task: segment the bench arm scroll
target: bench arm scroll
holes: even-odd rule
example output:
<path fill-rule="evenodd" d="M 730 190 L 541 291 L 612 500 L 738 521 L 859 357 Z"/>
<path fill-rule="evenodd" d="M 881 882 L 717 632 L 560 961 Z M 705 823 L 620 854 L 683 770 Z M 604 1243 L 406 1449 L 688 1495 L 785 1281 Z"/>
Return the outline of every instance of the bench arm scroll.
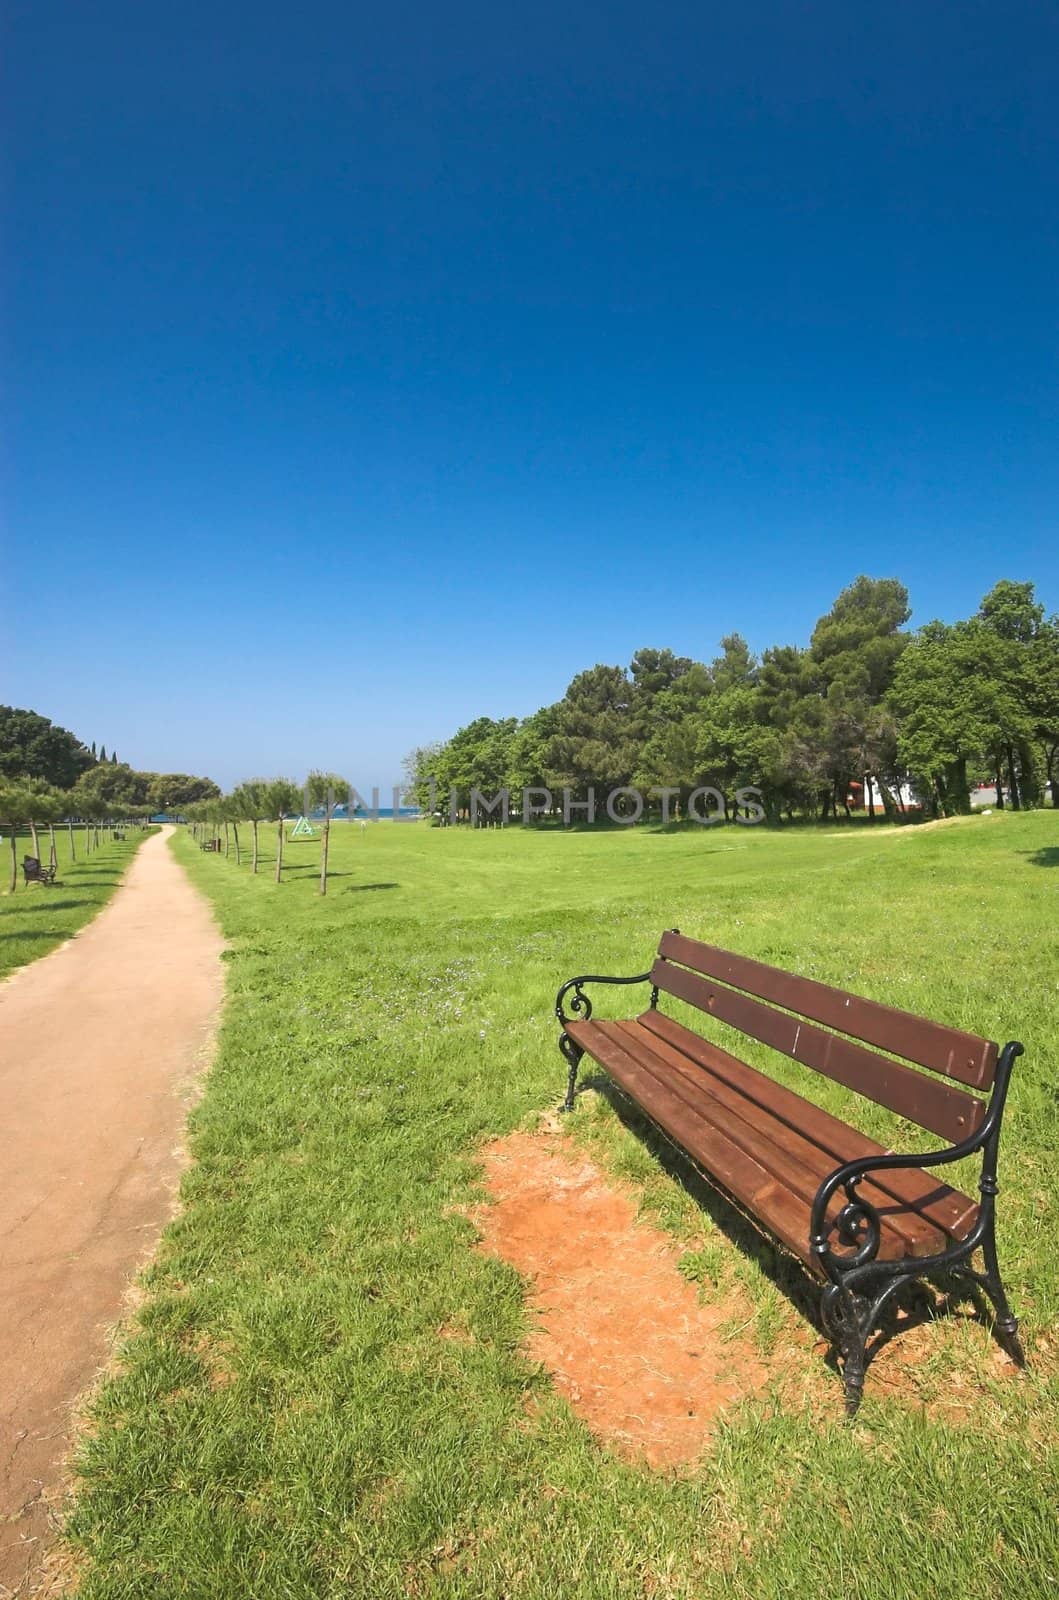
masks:
<path fill-rule="evenodd" d="M 624 986 L 653 981 L 651 973 L 647 972 L 627 977 L 621 977 L 587 974 L 570 979 L 560 987 L 556 997 L 555 1014 L 560 1024 L 564 1029 L 573 1022 L 590 1020 L 592 1013 L 592 1001 L 584 992 L 583 986 L 587 984 L 600 984 Z M 567 1015 L 563 1005 L 566 997 L 572 990 L 572 997 L 569 1002 L 569 1008 L 573 1015 Z M 655 997 L 653 992 L 652 1005 Z"/>
<path fill-rule="evenodd" d="M 813 1203 L 810 1225 L 810 1247 L 833 1282 L 841 1275 L 875 1260 L 881 1241 L 881 1220 L 874 1206 L 857 1192 L 861 1182 L 869 1173 L 900 1168 L 930 1168 L 948 1165 L 983 1150 L 983 1167 L 979 1185 L 982 1195 L 991 1199 L 997 1194 L 996 1164 L 999 1133 L 1012 1067 L 1023 1051 L 1022 1043 L 1010 1041 L 1000 1053 L 992 1094 L 983 1121 L 972 1135 L 951 1147 L 922 1154 L 886 1153 L 850 1161 L 837 1168 L 821 1183 Z M 847 1200 L 833 1224 L 843 1242 L 856 1247 L 851 1253 L 835 1255 L 828 1240 L 829 1228 L 826 1215 L 829 1202 L 840 1188 Z"/>

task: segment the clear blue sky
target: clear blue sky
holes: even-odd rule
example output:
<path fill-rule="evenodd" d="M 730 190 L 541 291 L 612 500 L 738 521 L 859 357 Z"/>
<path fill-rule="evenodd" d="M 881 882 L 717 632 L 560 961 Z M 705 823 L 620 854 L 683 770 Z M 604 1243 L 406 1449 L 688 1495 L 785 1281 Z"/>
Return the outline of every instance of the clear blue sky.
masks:
<path fill-rule="evenodd" d="M 814 620 L 860 570 L 905 580 L 919 620 L 968 614 L 997 577 L 1034 578 L 1049 610 L 1059 606 L 1056 510 L 1059 493 L 1059 11 L 1039 0 L 768 3 L 316 3 L 11 3 L 7 13 L 5 584 L 1 699 L 36 708 L 139 765 L 208 771 L 219 780 L 334 766 L 364 786 L 397 778 L 404 751 L 479 714 L 524 714 L 559 696 L 575 670 L 653 644 L 709 658 L 721 633 L 738 627 L 754 645 L 805 640 Z"/>

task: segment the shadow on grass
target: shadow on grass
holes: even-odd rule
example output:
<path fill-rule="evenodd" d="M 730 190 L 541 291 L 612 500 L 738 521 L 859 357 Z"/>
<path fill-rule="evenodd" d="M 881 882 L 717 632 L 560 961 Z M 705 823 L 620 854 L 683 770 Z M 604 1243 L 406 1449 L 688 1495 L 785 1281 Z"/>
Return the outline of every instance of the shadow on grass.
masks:
<path fill-rule="evenodd" d="M 61 932 L 40 930 L 30 930 L 19 932 L 11 932 L 0 934 L 0 942 L 11 942 L 44 940 L 54 941 L 61 940 L 64 936 Z"/>
<path fill-rule="evenodd" d="M 86 905 L 92 903 L 87 899 L 56 899 L 42 896 L 31 905 L 24 898 L 17 901 L 18 910 L 27 914 L 41 912 L 52 912 L 81 909 Z"/>
<path fill-rule="evenodd" d="M 1059 846 L 1043 847 L 1035 852 L 1020 852 L 1027 858 L 1031 864 L 1041 867 L 1059 867 Z"/>
<path fill-rule="evenodd" d="M 111 887 L 119 882 L 123 874 L 120 871 L 111 876 L 80 876 L 67 880 L 57 880 L 49 887 L 52 889 L 64 887 L 71 891 L 84 887 Z"/>
<path fill-rule="evenodd" d="M 665 1172 L 681 1187 L 735 1247 L 755 1261 L 762 1272 L 829 1347 L 824 1363 L 835 1374 L 841 1373 L 839 1355 L 820 1317 L 820 1298 L 824 1280 L 813 1275 L 700 1171 L 693 1161 L 668 1139 L 608 1077 L 598 1073 L 582 1078 L 577 1093 L 589 1088 L 603 1095 L 625 1127 L 645 1145 Z M 996 1328 L 991 1307 L 972 1285 L 949 1276 L 936 1278 L 933 1286 L 915 1280 L 897 1296 L 870 1337 L 866 1353 L 867 1364 L 898 1335 L 927 1323 L 952 1318 L 973 1322 L 989 1330 L 1000 1347 L 1010 1354 Z"/>
<path fill-rule="evenodd" d="M 319 865 L 288 866 L 285 861 L 283 869 L 284 878 L 300 875 L 307 875 L 317 878 L 321 875 Z M 349 877 L 355 875 L 350 871 L 337 870 L 333 872 L 329 867 L 327 877 L 329 882 L 333 879 Z"/>
<path fill-rule="evenodd" d="M 396 889 L 401 886 L 395 882 L 372 883 L 348 885 L 343 892 L 350 893 L 390 890 Z"/>

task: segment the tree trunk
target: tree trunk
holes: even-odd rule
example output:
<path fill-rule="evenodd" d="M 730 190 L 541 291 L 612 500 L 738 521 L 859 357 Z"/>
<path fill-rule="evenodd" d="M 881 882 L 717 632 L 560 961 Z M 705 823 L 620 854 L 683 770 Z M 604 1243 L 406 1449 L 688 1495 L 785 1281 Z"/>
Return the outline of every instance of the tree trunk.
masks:
<path fill-rule="evenodd" d="M 17 854 L 17 826 L 12 822 L 10 839 L 11 849 L 11 879 L 10 888 L 12 893 L 16 892 L 18 867 Z"/>
<path fill-rule="evenodd" d="M 68 831 L 71 863 L 76 862 L 75 840 L 74 829 L 72 819 L 68 819 Z"/>
<path fill-rule="evenodd" d="M 898 820 L 898 814 L 892 791 L 885 779 L 879 777 L 879 793 L 883 811 L 886 822 L 892 825 L 896 825 Z"/>
<path fill-rule="evenodd" d="M 278 823 L 277 836 L 277 850 L 275 872 L 275 881 L 278 885 L 281 881 L 282 866 L 283 860 L 284 828 L 284 818 L 281 816 Z"/>
<path fill-rule="evenodd" d="M 226 820 L 223 825 L 224 827 L 224 852 L 226 860 L 229 856 L 229 826 Z"/>
<path fill-rule="evenodd" d="M 868 816 L 870 822 L 874 823 L 875 819 L 875 812 L 873 782 L 873 774 L 865 774 L 864 782 Z"/>
<path fill-rule="evenodd" d="M 49 864 L 52 869 L 57 871 L 58 864 L 54 824 L 50 821 L 48 825 L 49 831 L 49 841 L 50 847 Z"/>
<path fill-rule="evenodd" d="M 232 828 L 234 841 L 235 857 L 237 867 L 241 864 L 241 856 L 240 843 L 238 831 L 238 824 L 233 821 Z"/>
<path fill-rule="evenodd" d="M 322 840 L 322 846 L 320 880 L 320 895 L 326 895 L 327 889 L 327 880 L 330 818 L 325 811 L 325 817 Z"/>
<path fill-rule="evenodd" d="M 1009 742 L 1006 747 L 1006 753 L 1012 809 L 1016 811 L 1021 810 L 1021 798 L 1013 746 Z"/>
<path fill-rule="evenodd" d="M 34 857 L 40 861 L 40 850 L 36 823 L 31 819 L 29 825 L 32 838 Z"/>
<path fill-rule="evenodd" d="M 256 875 L 258 871 L 258 822 L 255 818 L 251 820 L 252 836 L 252 872 Z"/>
<path fill-rule="evenodd" d="M 953 775 L 951 789 L 957 814 L 969 815 L 971 811 L 970 794 L 967 775 L 967 762 L 966 757 L 960 757 L 953 765 Z"/>
<path fill-rule="evenodd" d="M 1032 747 L 1025 742 L 1020 742 L 1017 747 L 1020 798 L 1023 809 L 1034 809 L 1041 801 L 1041 791 Z"/>
<path fill-rule="evenodd" d="M 996 764 L 995 786 L 996 792 L 996 807 L 999 811 L 1004 809 L 1003 786 L 1001 764 L 998 757 Z"/>

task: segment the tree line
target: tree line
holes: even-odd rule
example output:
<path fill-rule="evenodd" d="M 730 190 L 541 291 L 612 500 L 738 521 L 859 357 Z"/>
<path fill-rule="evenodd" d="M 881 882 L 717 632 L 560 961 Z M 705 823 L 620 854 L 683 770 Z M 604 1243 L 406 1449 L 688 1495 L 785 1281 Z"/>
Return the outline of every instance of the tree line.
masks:
<path fill-rule="evenodd" d="M 898 579 L 860 577 L 843 591 L 814 628 L 807 646 L 777 645 L 755 657 L 740 633 L 727 634 L 710 663 L 648 647 L 637 651 L 629 666 L 597 665 L 577 674 L 561 700 L 522 719 L 478 717 L 446 741 L 415 749 L 405 763 L 410 789 L 422 807 L 432 802 L 469 816 L 472 792 L 566 788 L 581 797 L 632 787 L 644 793 L 668 791 L 680 816 L 697 787 L 712 786 L 728 797 L 741 787 L 758 786 L 768 817 L 836 816 L 864 793 L 868 813 L 901 821 L 909 788 L 926 815 L 937 816 L 969 812 L 974 784 L 996 783 L 998 806 L 1035 807 L 1050 787 L 1053 806 L 1059 803 L 1059 618 L 1046 616 L 1032 583 L 1000 580 L 969 619 L 908 630 L 909 592 Z"/>
<path fill-rule="evenodd" d="M 163 809 L 177 808 L 221 793 L 211 779 L 187 774 L 143 772 L 117 760 L 116 754 L 86 746 L 76 735 L 32 710 L 0 705 L 0 824 L 9 835 L 11 858 L 11 890 L 18 882 L 17 839 L 19 831 L 29 829 L 34 856 L 41 860 L 40 833 L 47 828 L 50 864 L 56 866 L 56 827 L 64 824 L 68 831 L 71 859 L 76 859 L 75 822 L 83 825 L 83 846 L 87 853 L 99 845 L 102 826 L 114 820 L 141 820 Z"/>
<path fill-rule="evenodd" d="M 319 892 L 326 895 L 331 822 L 337 806 L 350 804 L 353 792 L 349 781 L 338 775 L 314 770 L 301 786 L 286 778 L 244 780 L 230 791 L 184 806 L 183 811 L 194 836 L 202 842 L 216 838 L 223 844 L 223 854 L 241 865 L 244 854 L 239 832 L 240 825 L 251 829 L 250 865 L 252 873 L 258 874 L 260 827 L 274 825 L 276 830 L 275 882 L 282 882 L 286 821 L 299 815 L 306 800 L 310 809 L 322 811 Z"/>

